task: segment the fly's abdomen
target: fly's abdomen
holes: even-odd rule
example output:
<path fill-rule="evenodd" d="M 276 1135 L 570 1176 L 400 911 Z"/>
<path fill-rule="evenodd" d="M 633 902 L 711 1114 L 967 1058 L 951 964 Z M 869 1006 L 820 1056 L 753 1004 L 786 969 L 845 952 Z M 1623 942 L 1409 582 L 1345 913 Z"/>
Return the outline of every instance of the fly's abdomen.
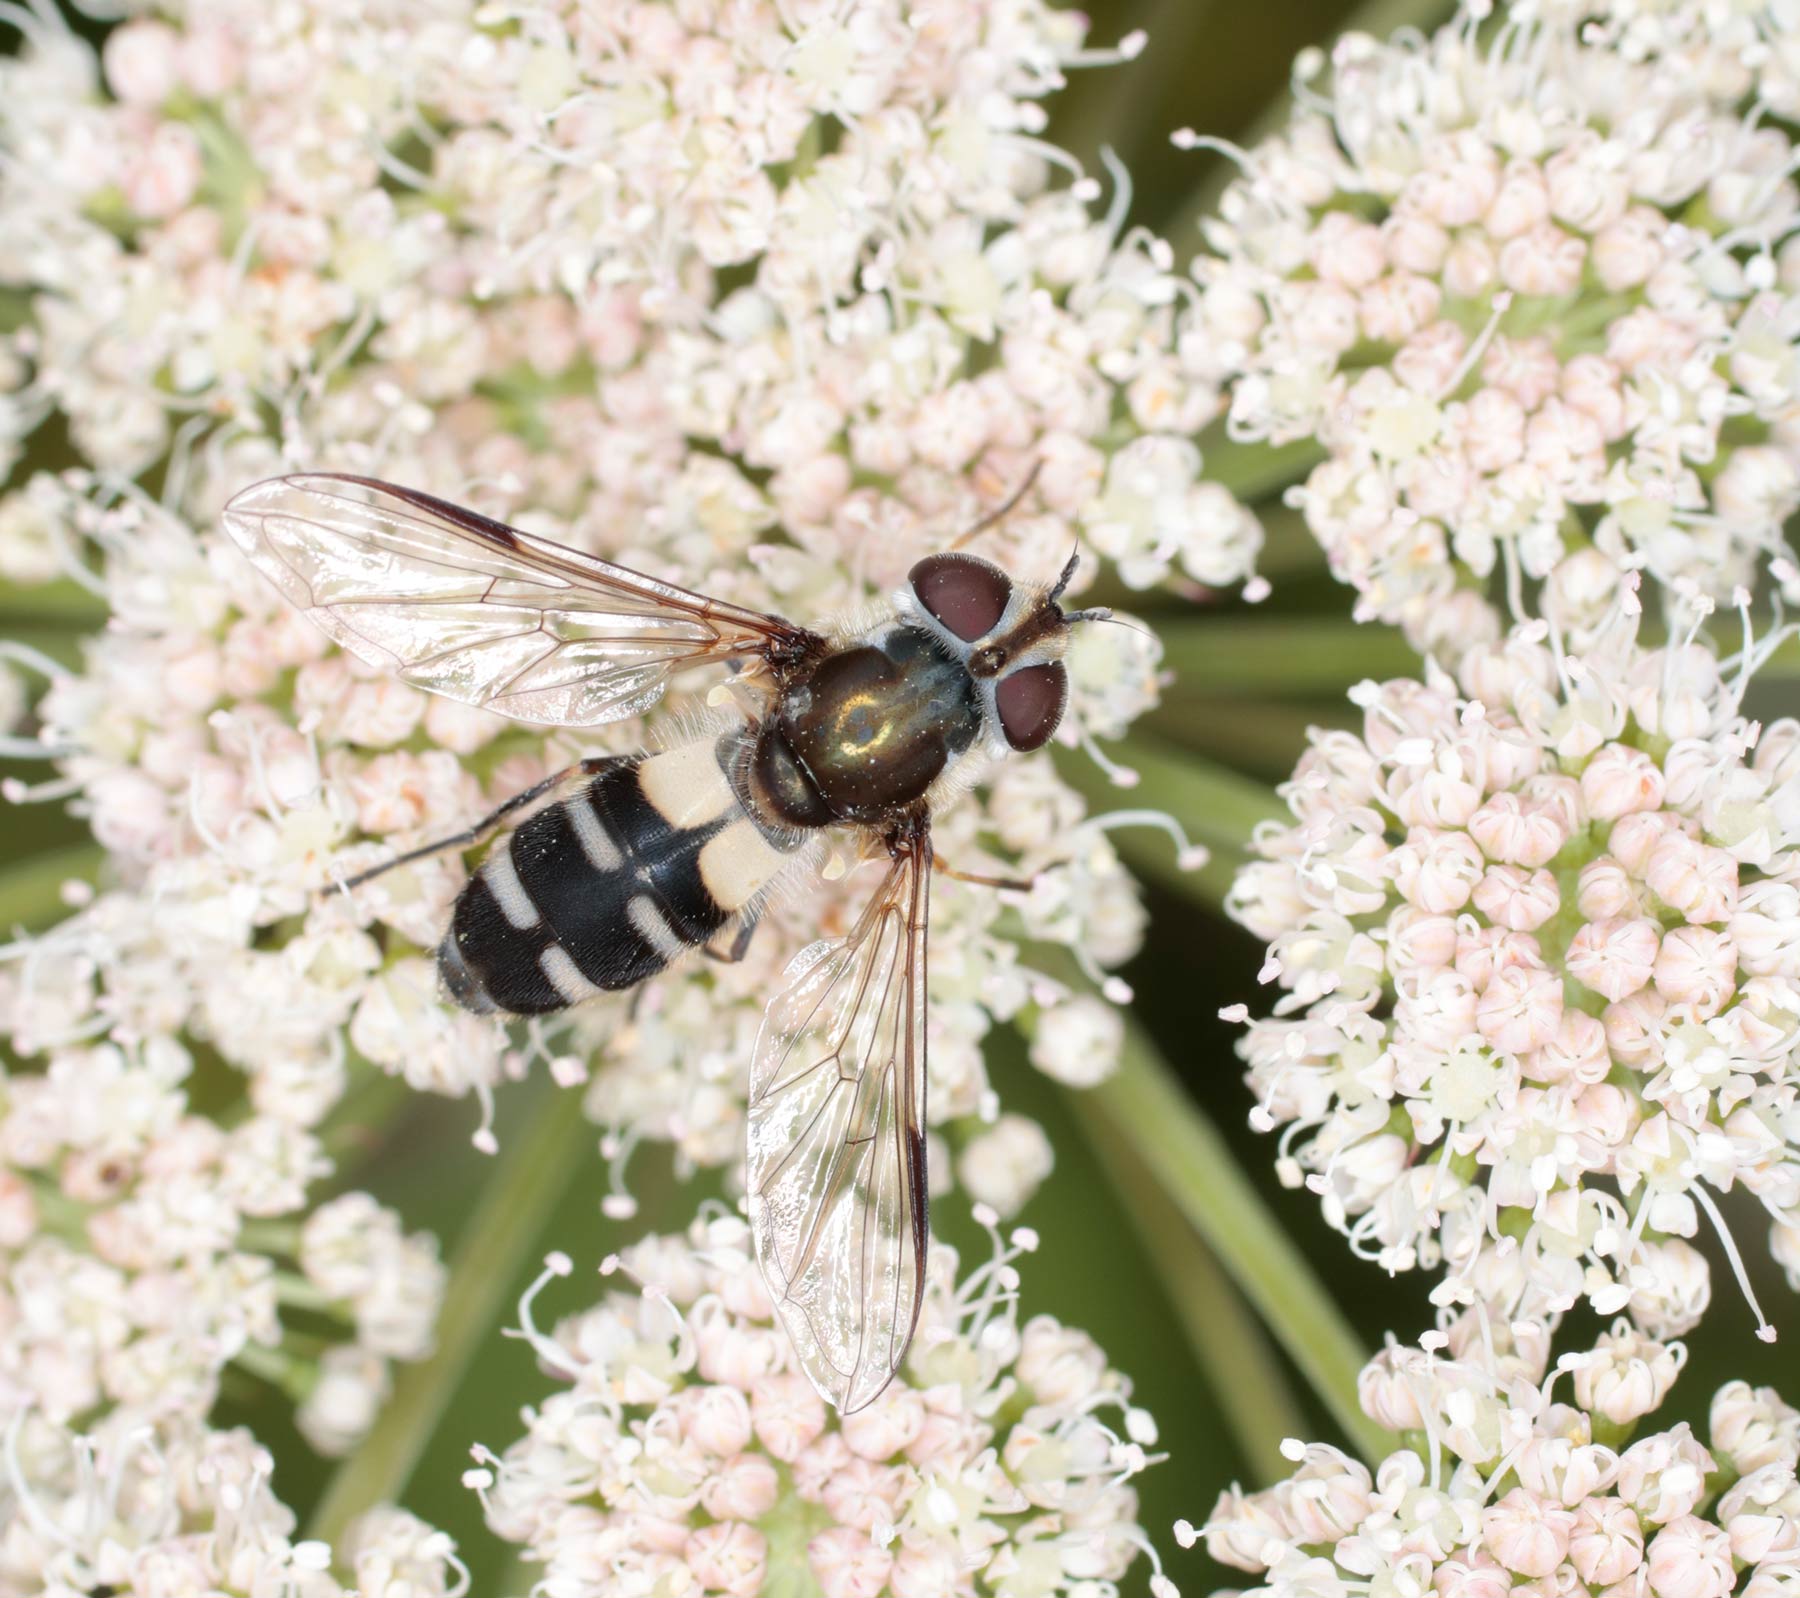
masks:
<path fill-rule="evenodd" d="M 737 747 L 736 733 L 608 763 L 573 792 L 530 817 L 497 845 L 460 895 L 438 959 L 447 988 L 467 1008 L 530 1015 L 555 1011 L 603 992 L 625 990 L 657 974 L 694 947 L 705 944 L 748 908 L 791 858 L 746 813 L 721 759 Z"/>

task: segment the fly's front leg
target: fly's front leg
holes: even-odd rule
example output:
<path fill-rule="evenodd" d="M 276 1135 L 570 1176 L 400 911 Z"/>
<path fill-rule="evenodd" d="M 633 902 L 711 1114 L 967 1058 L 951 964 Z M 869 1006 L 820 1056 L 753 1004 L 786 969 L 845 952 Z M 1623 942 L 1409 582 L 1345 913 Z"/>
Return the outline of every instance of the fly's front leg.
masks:
<path fill-rule="evenodd" d="M 935 868 L 951 879 L 1000 890 L 1028 893 L 1032 891 L 1041 874 L 1036 874 L 1026 879 L 968 872 L 953 867 L 940 855 L 933 855 L 933 864 Z"/>
<path fill-rule="evenodd" d="M 594 775 L 618 756 L 599 756 L 587 758 L 559 770 L 507 800 L 465 830 L 410 851 L 354 875 L 340 883 L 343 890 L 353 889 L 396 868 L 446 851 L 467 849 L 483 841 L 504 819 L 548 794 L 573 774 Z"/>

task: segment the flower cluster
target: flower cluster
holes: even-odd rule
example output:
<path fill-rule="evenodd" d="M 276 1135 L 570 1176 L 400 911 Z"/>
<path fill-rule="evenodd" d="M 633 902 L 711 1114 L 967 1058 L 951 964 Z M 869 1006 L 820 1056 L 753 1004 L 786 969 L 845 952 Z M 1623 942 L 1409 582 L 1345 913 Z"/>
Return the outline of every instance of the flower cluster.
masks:
<path fill-rule="evenodd" d="M 1446 657 L 1499 631 L 1489 593 L 1504 583 L 1516 606 L 1527 578 L 1555 580 L 1567 556 L 1598 549 L 1614 567 L 1694 582 L 1721 599 L 1773 557 L 1790 587 L 1782 525 L 1800 503 L 1800 297 L 1788 238 L 1800 217 L 1793 142 L 1780 126 L 1711 99 L 1692 77 L 1581 39 L 1578 28 L 1515 8 L 1488 38 L 1478 5 L 1435 34 L 1380 42 L 1352 33 L 1297 67 L 1300 110 L 1286 130 L 1253 151 L 1205 232 L 1199 316 L 1227 373 L 1230 435 L 1251 444 L 1315 443 L 1324 456 L 1291 494 L 1339 577 L 1358 589 L 1357 616 L 1400 624 L 1414 642 Z M 1682 14 L 1711 19 L 1717 8 L 1681 6 Z"/>
<path fill-rule="evenodd" d="M 1265 975 L 1283 990 L 1275 1018 L 1255 1021 L 1242 1044 L 1264 1129 L 1282 1125 L 1283 1176 L 1320 1192 L 1330 1219 L 1389 1270 L 1448 1261 L 1440 1302 L 1480 1296 L 1506 1316 L 1549 1316 L 1586 1295 L 1604 1314 L 1625 1308 L 1656 1336 L 1690 1328 L 1708 1300 L 1706 1264 L 1683 1240 L 1719 1218 L 1710 1192 L 1745 1187 L 1771 1214 L 1778 1257 L 1794 1262 L 1800 1179 L 1794 1039 L 1800 1022 L 1799 723 L 1750 724 L 1737 707 L 1754 658 L 1723 664 L 1700 644 L 1644 649 L 1624 611 L 1586 652 L 1562 651 L 1534 624 L 1464 658 L 1460 687 L 1444 675 L 1361 686 L 1362 734 L 1319 732 L 1284 792 L 1295 822 L 1266 828 L 1230 899 L 1234 914 L 1270 945 Z"/>
<path fill-rule="evenodd" d="M 1210 1554 L 1261 1579 L 1250 1592 L 1328 1598 L 1372 1590 L 1431 1592 L 1465 1598 L 1587 1590 L 1627 1598 L 1726 1598 L 1735 1591 L 1767 1598 L 1791 1591 L 1800 1543 L 1800 1415 L 1771 1391 L 1731 1382 L 1713 1397 L 1707 1444 L 1685 1422 L 1633 1438 L 1639 1423 L 1658 1409 L 1683 1364 L 1684 1350 L 1615 1325 L 1590 1351 L 1564 1355 L 1546 1379 L 1547 1340 L 1516 1343 L 1506 1330 L 1468 1316 L 1418 1347 L 1390 1347 L 1365 1370 L 1360 1392 L 1366 1413 L 1395 1434 L 1396 1447 L 1372 1470 L 1330 1446 L 1291 1444 L 1295 1474 L 1267 1491 L 1224 1493 L 1203 1531 Z"/>
<path fill-rule="evenodd" d="M 575 1083 L 621 1158 L 644 1136 L 674 1141 L 684 1161 L 715 1166 L 738 1155 L 744 1066 L 763 1004 L 797 946 L 843 927 L 868 878 L 839 872 L 803 906 L 775 906 L 740 967 L 681 972 L 636 1007 L 598 1002 L 564 1035 L 511 1040 L 442 1001 L 429 956 L 463 872 L 453 855 L 390 874 L 349 897 L 324 891 L 360 866 L 452 831 L 593 745 L 500 721 L 387 680 L 324 646 L 212 532 L 228 494 L 287 465 L 346 468 L 420 486 L 734 600 L 820 622 L 865 604 L 1039 468 L 1031 494 L 987 546 L 1022 578 L 1053 576 L 1079 534 L 1148 583 L 1178 564 L 1214 583 L 1246 577 L 1257 537 L 1240 519 L 1193 519 L 1195 408 L 1167 250 L 1092 208 L 1100 190 L 1038 138 L 1042 97 L 1090 61 L 1076 16 L 1027 0 L 984 6 L 615 3 L 461 15 L 428 4 L 300 9 L 200 0 L 156 7 L 112 31 L 99 58 L 47 16 L 31 22 L 19 62 L 0 62 L 0 129 L 16 154 L 0 209 L 0 277 L 29 307 L 0 343 L 10 451 L 51 411 L 63 415 L 83 465 L 0 492 L 0 573 L 31 582 L 65 571 L 101 593 L 113 621 L 37 702 L 38 741 L 105 846 L 125 886 L 48 944 L 16 1009 L 20 1034 L 106 1036 L 114 1012 L 153 996 L 157 1033 L 200 1037 L 248 1077 L 252 1102 L 302 1128 L 316 1126 L 364 1061 L 419 1088 L 482 1095 L 537 1057 Z M 978 1044 L 993 1020 L 1067 995 L 1018 963 L 1018 935 L 1078 946 L 1091 971 L 1134 952 L 1142 918 L 1118 858 L 1044 757 L 1008 762 L 984 796 L 943 820 L 940 852 L 976 868 L 994 846 L 1025 874 L 1056 864 L 1027 902 L 950 886 L 934 911 L 933 1115 L 993 1116 Z M 1070 741 L 1116 736 L 1157 696 L 1158 644 L 1144 630 L 1091 627 L 1071 653 Z M 608 734 L 623 749 L 659 735 L 634 723 Z"/>
<path fill-rule="evenodd" d="M 1016 1257 L 1036 1242 L 1022 1231 L 957 1286 L 954 1254 L 936 1249 L 913 1351 L 893 1383 L 872 1406 L 838 1418 L 793 1364 L 738 1217 L 715 1214 L 680 1235 L 648 1238 L 602 1268 L 628 1272 L 642 1291 L 614 1291 L 546 1336 L 534 1327 L 529 1294 L 520 1319 L 542 1367 L 566 1385 L 527 1414 L 527 1433 L 498 1455 L 481 1448 L 465 1479 L 481 1493 L 491 1527 L 544 1565 L 541 1588 L 571 1598 L 692 1590 L 754 1598 L 768 1573 L 803 1566 L 824 1598 L 941 1598 L 978 1582 L 997 1598 L 1036 1598 L 1111 1590 L 1145 1543 L 1130 1480 L 1147 1465 L 1156 1430 L 1092 1339 L 1045 1316 L 1018 1323 Z M 572 1266 L 554 1255 L 533 1294 Z M 1158 1572 L 1155 1591 L 1173 1592 Z"/>
<path fill-rule="evenodd" d="M 1800 118 L 1800 31 L 1783 0 L 1752 0 L 1727 7 L 1691 4 L 1688 0 L 1533 0 L 1534 13 L 1579 28 L 1585 41 L 1613 49 L 1630 60 L 1654 64 L 1658 71 L 1695 85 L 1724 107 L 1750 103 L 1791 123 Z"/>
<path fill-rule="evenodd" d="M 450 1539 L 402 1510 L 380 1506 L 353 1522 L 338 1548 L 295 1536 L 296 1518 L 272 1491 L 273 1459 L 245 1430 L 213 1431 L 190 1420 L 144 1410 L 115 1412 L 89 1432 L 78 1432 L 40 1413 L 12 1419 L 5 1431 L 5 1474 L 0 1479 L 0 1593 L 10 1598 L 101 1593 L 160 1595 L 242 1592 L 298 1598 L 460 1598 L 470 1585 Z"/>

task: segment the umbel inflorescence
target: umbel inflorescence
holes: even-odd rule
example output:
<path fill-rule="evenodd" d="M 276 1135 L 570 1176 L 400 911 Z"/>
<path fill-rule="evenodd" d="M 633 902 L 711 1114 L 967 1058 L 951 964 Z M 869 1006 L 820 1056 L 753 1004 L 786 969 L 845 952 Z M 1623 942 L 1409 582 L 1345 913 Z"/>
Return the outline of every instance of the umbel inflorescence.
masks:
<path fill-rule="evenodd" d="M 1044 101 L 1070 71 L 1113 59 L 1084 45 L 1082 18 L 1030 0 L 862 4 L 304 5 L 179 0 L 134 8 L 95 52 L 46 5 L 17 14 L 23 52 L 0 63 L 0 284 L 22 309 L 0 338 L 0 572 L 18 584 L 72 578 L 109 613 L 73 668 L 21 649 L 7 653 L 7 753 L 47 759 L 47 779 L 8 796 L 71 802 L 107 854 L 102 886 L 57 927 L 8 948 L 0 993 L 19 1072 L 0 1124 L 0 1294 L 31 1307 L 0 1345 L 0 1424 L 12 1440 L 0 1492 L 20 1536 L 0 1549 L 0 1589 L 181 1579 L 245 1590 L 439 1592 L 459 1582 L 448 1541 L 386 1510 L 331 1548 L 299 1535 L 257 1442 L 212 1426 L 220 1385 L 254 1381 L 291 1399 L 314 1447 L 352 1451 L 383 1410 L 394 1361 L 428 1353 L 444 1278 L 434 1243 L 358 1192 L 322 1200 L 344 1133 L 392 1081 L 478 1100 L 533 1067 L 580 1091 L 618 1175 L 644 1137 L 672 1143 L 684 1168 L 740 1160 L 744 1071 L 764 1002 L 796 947 L 842 926 L 860 886 L 836 860 L 806 906 L 775 906 L 741 965 L 691 967 L 632 1007 L 601 1003 L 570 1032 L 508 1034 L 445 1003 L 428 959 L 463 871 L 454 855 L 395 872 L 348 896 L 332 885 L 405 847 L 447 834 L 590 748 L 416 693 L 327 648 L 216 536 L 219 507 L 243 485 L 295 466 L 359 471 L 440 494 L 660 576 L 812 623 L 857 609 L 1037 474 L 988 551 L 1023 578 L 1051 580 L 1081 539 L 1141 587 L 1173 572 L 1216 585 L 1248 578 L 1260 538 L 1254 519 L 1201 483 L 1193 435 L 1219 405 L 1170 253 L 1044 137 Z M 1117 1058 L 1117 1014 L 1025 962 L 1022 941 L 1062 945 L 1096 982 L 1137 948 L 1143 913 L 1103 829 L 1044 758 L 1014 763 L 939 828 L 945 854 L 1041 878 L 1023 901 L 950 886 L 935 906 L 931 1107 L 978 1195 L 1015 1209 L 1049 1170 L 1044 1137 L 1021 1116 L 998 1117 L 980 1047 L 993 1023 L 1032 1013 L 1046 1071 L 1091 1082 Z M 1071 657 L 1070 742 L 1116 737 L 1156 698 L 1159 645 L 1143 628 L 1094 628 Z M 1021 1592 L 1109 1579 L 1136 1547 L 1129 1490 L 1091 1489 L 1103 1548 L 1033 1513 L 1008 1533 Z M 42 470 L 41 429 L 53 423 L 76 463 Z M 1131 1475 L 1141 1456 L 1094 1466 L 1085 1429 L 1079 1470 Z M 195 1538 L 222 1567 L 169 1562 Z M 657 726 L 618 727 L 618 749 L 655 741 Z M 675 693 L 669 719 L 698 714 L 703 695 Z M 1021 1512 L 1003 1463 L 991 1491 Z M 233 1102 L 222 1125 L 198 1083 Z"/>
<path fill-rule="evenodd" d="M 1440 1297 L 1490 1299 L 1504 1317 L 1551 1317 L 1586 1296 L 1605 1314 L 1626 1308 L 1659 1336 L 1691 1329 L 1708 1301 L 1707 1267 L 1686 1240 L 1718 1213 L 1711 1195 L 1744 1186 L 1768 1209 L 1776 1255 L 1800 1271 L 1800 1155 L 1791 1121 L 1800 921 L 1792 878 L 1800 786 L 1800 724 L 1753 725 L 1739 709 L 1753 657 L 1722 663 L 1697 643 L 1646 649 L 1625 612 L 1583 652 L 1567 651 L 1535 623 L 1463 658 L 1460 682 L 1441 672 L 1359 688 L 1363 731 L 1319 733 L 1284 792 L 1295 822 L 1266 829 L 1231 895 L 1232 912 L 1270 945 L 1266 975 L 1283 993 L 1272 1018 L 1254 1021 L 1243 1047 L 1264 1128 L 1282 1127 L 1282 1170 L 1320 1192 L 1332 1221 L 1387 1269 L 1448 1264 Z"/>
<path fill-rule="evenodd" d="M 1236 440 L 1316 448 L 1321 459 L 1289 494 L 1364 617 L 1402 626 L 1412 642 L 1444 658 L 1499 634 L 1499 599 L 1542 581 L 1550 605 L 1599 608 L 1622 570 L 1643 570 L 1664 584 L 1687 580 L 1720 600 L 1784 553 L 1783 524 L 1800 502 L 1800 443 L 1795 398 L 1796 254 L 1789 243 L 1800 215 L 1791 130 L 1738 100 L 1745 80 L 1653 46 L 1627 50 L 1586 12 L 1608 12 L 1625 37 L 1703 42 L 1736 31 L 1742 63 L 1792 60 L 1754 44 L 1759 14 L 1770 34 L 1793 31 L 1778 7 L 1747 7 L 1724 23 L 1709 6 L 1470 5 L 1438 32 L 1379 41 L 1353 33 L 1296 65 L 1297 112 L 1283 132 L 1239 158 L 1244 169 L 1204 228 L 1207 250 L 1195 267 Z"/>
<path fill-rule="evenodd" d="M 1714 1394 L 1704 1439 L 1683 1422 L 1647 1430 L 1682 1368 L 1687 1350 L 1616 1325 L 1588 1349 L 1551 1357 L 1541 1326 L 1520 1340 L 1472 1315 L 1412 1345 L 1392 1345 L 1366 1367 L 1360 1385 L 1363 1407 L 1396 1441 L 1387 1457 L 1366 1463 L 1325 1445 L 1287 1445 L 1293 1476 L 1260 1493 L 1225 1493 L 1203 1530 L 1209 1553 L 1254 1576 L 1254 1594 L 1312 1594 L 1324 1598 L 1371 1590 L 1431 1591 L 1460 1598 L 1584 1589 L 1618 1598 L 1726 1598 L 1735 1591 L 1770 1598 L 1790 1591 L 1800 1542 L 1800 1416 L 1773 1391 L 1730 1382 Z"/>
<path fill-rule="evenodd" d="M 974 1574 L 995 1598 L 1109 1591 L 1147 1542 L 1137 1525 L 1134 1477 L 1151 1461 L 1156 1428 L 1093 1339 L 1046 1316 L 1019 1319 L 1017 1259 L 1037 1242 L 1021 1229 L 959 1281 L 955 1254 L 935 1253 L 918 1334 L 903 1370 L 873 1405 L 840 1419 L 792 1364 L 740 1218 L 711 1214 L 681 1234 L 645 1239 L 606 1266 L 619 1285 L 547 1334 L 534 1326 L 532 1297 L 571 1265 L 555 1256 L 522 1308 L 522 1332 L 559 1388 L 526 1416 L 526 1433 L 498 1453 L 481 1446 L 465 1479 L 481 1493 L 493 1528 L 542 1563 L 546 1592 L 674 1593 L 685 1575 L 707 1592 L 747 1598 L 772 1589 L 819 1593 L 825 1598 L 931 1598 L 965 1589 Z M 1166 1598 L 1173 1590 L 1158 1572 L 1152 1586 Z"/>

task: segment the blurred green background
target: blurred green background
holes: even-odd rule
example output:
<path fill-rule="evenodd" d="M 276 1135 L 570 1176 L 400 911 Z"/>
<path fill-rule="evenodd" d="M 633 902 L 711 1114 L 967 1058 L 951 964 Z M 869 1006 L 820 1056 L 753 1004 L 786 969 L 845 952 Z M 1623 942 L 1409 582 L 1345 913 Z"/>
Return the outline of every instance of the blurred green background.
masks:
<path fill-rule="evenodd" d="M 1278 1436 L 1250 1455 L 1234 1440 L 1232 1418 L 1287 1409 L 1313 1438 L 1340 1438 L 1330 1417 L 1263 1333 L 1202 1242 L 1143 1178 L 1116 1122 L 1034 1072 L 1017 1037 L 997 1032 L 989 1064 L 1003 1103 L 1041 1119 L 1057 1148 L 1057 1172 L 1021 1218 L 1042 1233 L 1041 1251 L 1024 1265 L 1024 1313 L 1047 1312 L 1091 1330 L 1157 1418 L 1168 1460 L 1139 1479 L 1145 1526 L 1188 1595 L 1243 1580 L 1176 1546 L 1168 1528 L 1178 1516 L 1200 1521 L 1228 1482 L 1262 1485 Z M 441 1417 L 412 1475 L 405 1502 L 458 1535 L 480 1596 L 525 1590 L 459 1482 L 471 1441 L 502 1447 L 519 1433 L 518 1410 L 548 1390 L 523 1345 L 496 1337 L 547 1249 L 566 1249 L 583 1270 L 544 1294 L 541 1322 L 591 1300 L 594 1262 L 640 1232 L 681 1227 L 705 1188 L 678 1185 L 656 1149 L 641 1151 L 631 1168 L 641 1214 L 624 1225 L 599 1216 L 605 1174 L 589 1150 L 575 1148 L 561 1171 L 523 1164 L 518 1153 L 562 1108 L 542 1078 L 501 1093 L 498 1162 L 471 1150 L 472 1107 L 420 1099 L 401 1104 L 386 1134 L 344 1140 L 337 1182 L 367 1187 L 440 1236 L 452 1261 L 473 1254 L 478 1291 L 447 1309 L 468 1340 L 450 1339 L 434 1364 L 401 1372 L 397 1402 L 429 1404 Z M 1273 599 L 1253 609 L 1226 597 L 1129 596 L 1166 640 L 1177 681 L 1116 757 L 1146 774 L 1138 791 L 1109 790 L 1087 762 L 1069 761 L 1067 773 L 1103 805 L 1163 804 L 1203 837 L 1224 793 L 1256 808 L 1293 766 L 1309 724 L 1351 725 L 1341 688 L 1360 678 L 1414 671 L 1417 663 L 1394 634 L 1350 625 L 1348 601 L 1291 515 L 1267 500 Z M 1094 167 L 1102 145 L 1116 150 L 1134 176 L 1132 220 L 1167 235 L 1184 255 L 1225 174 L 1217 157 L 1176 152 L 1168 135 L 1181 126 L 1242 140 L 1280 115 L 1292 55 L 1353 25 L 1384 33 L 1400 23 L 1431 24 L 1441 7 L 1391 3 L 1354 10 L 1330 0 L 1103 0 L 1090 7 L 1096 44 L 1145 28 L 1151 43 L 1133 63 L 1079 75 L 1053 106 L 1049 135 Z M 1206 873 L 1182 877 L 1160 835 L 1117 835 L 1144 882 L 1153 919 L 1145 950 L 1127 971 L 1144 1037 L 1226 1139 L 1234 1159 L 1369 1349 L 1390 1329 L 1409 1337 L 1429 1324 L 1425 1279 L 1387 1277 L 1353 1260 L 1308 1194 L 1280 1191 L 1272 1176 L 1272 1141 L 1247 1129 L 1249 1101 L 1219 1008 L 1258 999 L 1259 946 L 1212 910 L 1227 858 Z M 1793 1298 L 1767 1260 L 1760 1212 L 1727 1203 L 1766 1307 L 1787 1341 L 1762 1346 L 1712 1240 L 1717 1300 L 1673 1402 L 1679 1417 L 1700 1421 L 1713 1388 L 1730 1377 L 1777 1381 L 1800 1329 Z M 42 919 L 62 878 L 93 866 L 83 826 L 51 804 L 5 812 L 0 925 Z M 277 1420 L 268 1393 L 245 1380 L 221 1418 L 252 1421 L 280 1459 L 276 1490 L 305 1517 L 331 1488 L 334 1470 Z M 77 630 L 99 623 L 82 594 L 64 589 L 0 592 L 0 632 L 72 660 Z M 969 1254 L 986 1251 L 959 1197 L 939 1207 L 940 1230 Z M 1764 717 L 1800 711 L 1793 681 L 1764 680 L 1749 708 Z M 16 474 L 67 462 L 53 423 Z M 470 1220 L 495 1183 L 506 1184 L 501 1225 L 488 1205 L 471 1237 Z M 1145 1592 L 1148 1568 L 1139 1562 L 1126 1590 Z M 448 1372 L 459 1384 L 450 1402 L 437 1392 Z M 0 768 L 33 781 L 43 769 Z M 0 23 L 0 49 L 17 40 Z"/>

